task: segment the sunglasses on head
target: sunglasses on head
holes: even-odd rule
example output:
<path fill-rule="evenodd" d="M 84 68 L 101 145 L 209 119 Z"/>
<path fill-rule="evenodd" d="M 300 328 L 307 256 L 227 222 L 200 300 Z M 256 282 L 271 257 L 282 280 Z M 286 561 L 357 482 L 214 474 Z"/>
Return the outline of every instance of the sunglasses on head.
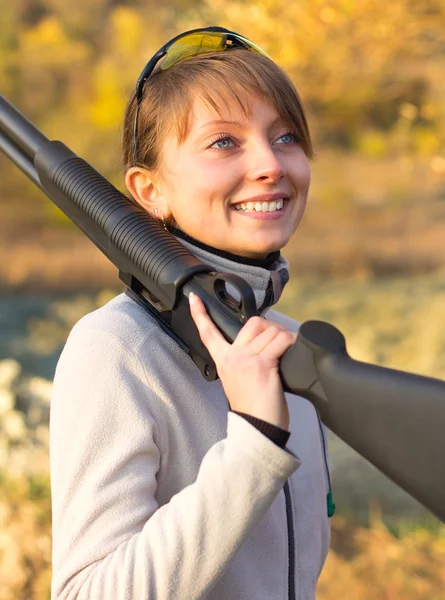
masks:
<path fill-rule="evenodd" d="M 137 101 L 133 131 L 132 149 L 134 162 L 136 163 L 137 151 L 138 116 L 140 104 L 143 96 L 143 90 L 145 83 L 153 72 L 158 63 L 160 70 L 164 70 L 185 59 L 202 54 L 239 48 L 253 51 L 266 57 L 270 58 L 263 50 L 243 36 L 221 27 L 212 26 L 204 28 L 190 30 L 180 34 L 173 38 L 158 50 L 145 66 L 137 81 L 136 88 L 136 101 Z"/>

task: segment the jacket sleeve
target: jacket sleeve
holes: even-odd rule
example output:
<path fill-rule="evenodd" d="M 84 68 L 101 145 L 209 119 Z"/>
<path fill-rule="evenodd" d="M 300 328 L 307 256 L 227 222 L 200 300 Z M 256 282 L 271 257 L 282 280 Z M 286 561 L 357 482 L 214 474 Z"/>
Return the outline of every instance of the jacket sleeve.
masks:
<path fill-rule="evenodd" d="M 72 333 L 59 361 L 54 382 L 50 423 L 50 451 L 53 517 L 53 567 L 52 600 L 160 600 L 204 598 L 249 534 L 266 512 L 287 479 L 301 464 L 295 456 L 277 446 L 243 418 L 232 413 L 228 415 L 227 437 L 215 444 L 204 457 L 195 482 L 172 497 L 168 503 L 160 507 L 156 500 L 156 479 L 162 458 L 158 449 L 159 430 L 149 408 L 153 394 L 144 371 L 129 348 L 110 332 L 83 329 Z"/>

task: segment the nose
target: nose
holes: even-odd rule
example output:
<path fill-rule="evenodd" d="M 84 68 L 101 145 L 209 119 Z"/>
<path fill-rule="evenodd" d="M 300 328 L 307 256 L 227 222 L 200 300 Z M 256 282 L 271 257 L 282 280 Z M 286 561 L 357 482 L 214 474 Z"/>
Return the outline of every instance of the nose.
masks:
<path fill-rule="evenodd" d="M 256 181 L 261 180 L 259 181 L 274 183 L 279 181 L 285 176 L 286 172 L 284 166 L 275 153 L 274 150 L 268 142 L 263 142 L 261 143 L 256 143 L 254 148 L 250 151 L 248 175 L 251 180 Z"/>

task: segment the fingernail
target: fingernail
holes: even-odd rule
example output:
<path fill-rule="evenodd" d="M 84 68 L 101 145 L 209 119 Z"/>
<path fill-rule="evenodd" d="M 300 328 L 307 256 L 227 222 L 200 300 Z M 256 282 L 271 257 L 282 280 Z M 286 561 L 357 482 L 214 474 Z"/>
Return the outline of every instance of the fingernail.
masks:
<path fill-rule="evenodd" d="M 196 297 L 194 293 L 192 292 L 191 291 L 189 295 L 188 299 L 189 297 L 189 302 L 192 303 L 195 301 Z"/>

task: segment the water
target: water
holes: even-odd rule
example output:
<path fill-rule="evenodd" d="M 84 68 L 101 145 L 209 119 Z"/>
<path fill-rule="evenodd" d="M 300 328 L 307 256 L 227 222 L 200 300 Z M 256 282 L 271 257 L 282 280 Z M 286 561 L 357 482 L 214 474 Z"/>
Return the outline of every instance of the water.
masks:
<path fill-rule="evenodd" d="M 0 297 L 0 360 L 11 358 L 15 359 L 21 364 L 24 374 L 32 376 L 37 375 L 48 379 L 52 379 L 57 361 L 61 351 L 62 347 L 58 347 L 54 352 L 41 354 L 35 352 L 30 345 L 28 340 L 30 322 L 47 317 L 49 308 L 53 302 L 60 299 L 48 296 L 20 296 L 4 298 Z"/>

